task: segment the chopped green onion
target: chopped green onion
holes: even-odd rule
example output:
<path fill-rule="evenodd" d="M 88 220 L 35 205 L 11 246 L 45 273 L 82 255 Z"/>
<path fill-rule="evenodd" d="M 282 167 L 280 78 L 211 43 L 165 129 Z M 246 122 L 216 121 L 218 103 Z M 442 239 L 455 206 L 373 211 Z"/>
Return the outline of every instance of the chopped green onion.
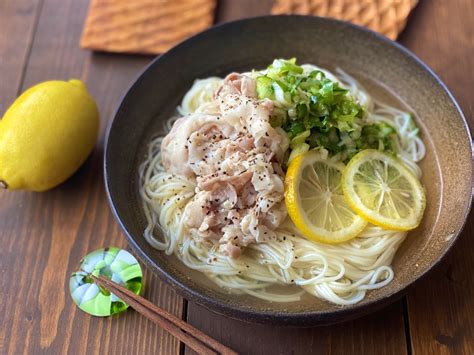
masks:
<path fill-rule="evenodd" d="M 305 143 L 306 139 L 310 136 L 310 130 L 307 130 L 297 135 L 291 140 L 290 147 L 293 149 L 297 146 L 301 144 Z"/>
<path fill-rule="evenodd" d="M 272 79 L 269 78 L 265 76 L 261 76 L 256 79 L 256 86 L 257 94 L 260 99 L 268 98 L 272 98 L 273 96 Z"/>
<path fill-rule="evenodd" d="M 345 161 L 361 149 L 372 148 L 392 152 L 396 151 L 396 133 L 393 127 L 382 123 L 368 125 L 364 122 L 365 110 L 350 94 L 348 90 L 340 86 L 339 82 L 331 80 L 321 70 L 314 70 L 308 73 L 292 58 L 288 60 L 276 58 L 263 74 L 257 77 L 257 94 L 260 99 L 271 99 L 275 104 L 271 119 L 271 127 L 281 127 L 287 134 L 291 142 L 290 148 L 299 152 L 312 148 L 324 148 L 331 155 L 340 154 Z M 298 153 L 291 152 L 290 160 Z"/>

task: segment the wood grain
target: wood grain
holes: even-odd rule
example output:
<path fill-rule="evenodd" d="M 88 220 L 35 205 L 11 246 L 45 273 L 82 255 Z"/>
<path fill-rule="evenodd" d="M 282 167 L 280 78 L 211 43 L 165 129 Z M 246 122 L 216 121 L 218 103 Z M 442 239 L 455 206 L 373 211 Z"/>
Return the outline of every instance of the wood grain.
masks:
<path fill-rule="evenodd" d="M 18 94 L 33 37 L 39 15 L 41 2 L 26 0 L 22 1 L 9 0 L 0 2 L 0 117 Z M 12 269 L 14 256 L 8 253 L 6 248 L 9 243 L 8 237 L 13 238 L 18 231 L 13 231 L 14 218 L 19 219 L 13 214 L 7 221 L 3 217 L 3 200 L 1 200 L 0 209 L 0 228 L 1 232 L 0 241 L 0 289 L 12 291 L 8 294 L 3 294 L 0 298 L 0 354 L 6 354 L 8 349 L 7 338 L 10 334 L 13 321 L 15 316 L 20 317 L 26 322 L 31 321 L 31 315 L 27 313 L 21 314 L 13 314 L 8 301 L 16 297 L 11 286 L 11 280 L 18 277 L 15 272 L 19 274 L 21 269 Z M 12 230 L 13 234 L 8 232 Z"/>
<path fill-rule="evenodd" d="M 92 317 L 82 312 L 73 304 L 68 292 L 68 278 L 82 256 L 99 247 L 112 246 L 126 247 L 126 243 L 109 210 L 102 180 L 102 154 L 105 127 L 128 84 L 151 58 L 107 55 L 93 55 L 89 52 L 80 50 L 78 44 L 87 7 L 87 1 L 44 0 L 22 87 L 22 90 L 40 81 L 54 79 L 83 78 L 97 100 L 101 114 L 101 138 L 93 154 L 79 172 L 63 185 L 46 193 L 0 192 L 0 269 L 2 273 L 0 284 L 3 291 L 1 299 L 1 342 L 3 346 L 1 353 L 39 353 L 60 354 L 69 352 L 82 354 L 97 353 L 146 353 L 151 349 L 156 353 L 164 354 L 179 353 L 180 343 L 132 310 L 116 317 L 102 318 Z M 145 271 L 145 297 L 176 315 L 181 317 L 183 300 Z M 12 88 L 13 92 L 7 93 L 14 98 L 16 88 Z"/>
<path fill-rule="evenodd" d="M 2 0 L 0 3 L 0 118 L 9 105 L 15 98 L 21 82 L 24 67 L 25 67 L 40 11 L 42 0 Z"/>
<path fill-rule="evenodd" d="M 474 238 L 474 216 L 472 212 L 464 230 L 449 256 L 434 273 L 420 282 L 408 295 L 408 304 L 410 331 L 413 354 L 474 354 L 474 283 Z M 474 124 L 474 113 L 472 89 L 474 80 L 474 28 L 471 15 L 474 14 L 474 2 L 469 0 L 459 1 L 421 1 L 414 13 L 406 30 L 401 39 L 402 43 L 408 46 L 439 74 L 455 96 L 464 112 L 472 131 Z"/>
<path fill-rule="evenodd" d="M 273 0 L 239 0 L 237 1 L 233 0 L 220 0 L 218 4 L 216 16 L 216 22 L 226 22 L 252 16 L 256 16 L 269 15 Z"/>
<path fill-rule="evenodd" d="M 242 354 L 332 354 L 374 354 L 379 355 L 390 354 L 397 355 L 406 354 L 407 349 L 403 321 L 403 309 L 399 302 L 382 311 L 354 321 L 332 326 L 308 328 L 290 328 L 253 324 L 232 319 L 212 313 L 202 307 L 192 303 L 188 303 L 188 322 L 207 333 L 214 338 Z M 186 354 L 195 354 L 190 349 L 186 347 Z"/>

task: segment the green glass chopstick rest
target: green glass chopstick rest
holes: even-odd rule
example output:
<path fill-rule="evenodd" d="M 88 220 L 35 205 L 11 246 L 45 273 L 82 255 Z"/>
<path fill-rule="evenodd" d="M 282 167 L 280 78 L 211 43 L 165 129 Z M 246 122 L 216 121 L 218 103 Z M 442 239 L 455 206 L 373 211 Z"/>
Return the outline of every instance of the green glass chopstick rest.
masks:
<path fill-rule="evenodd" d="M 74 302 L 79 308 L 85 312 L 95 316 L 107 316 L 119 313 L 124 311 L 128 308 L 127 304 L 104 288 L 93 281 L 90 275 L 105 277 L 125 287 L 138 295 L 142 288 L 142 271 L 138 262 L 134 256 L 125 250 L 114 247 L 99 249 L 85 256 L 81 261 L 78 271 L 72 273 L 69 284 L 70 288 L 70 293 Z"/>

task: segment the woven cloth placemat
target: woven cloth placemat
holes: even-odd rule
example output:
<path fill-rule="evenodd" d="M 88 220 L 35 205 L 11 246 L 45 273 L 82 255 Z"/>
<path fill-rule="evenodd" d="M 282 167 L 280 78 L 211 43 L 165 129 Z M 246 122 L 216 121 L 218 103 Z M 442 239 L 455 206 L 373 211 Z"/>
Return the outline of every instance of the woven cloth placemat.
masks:
<path fill-rule="evenodd" d="M 393 40 L 395 40 L 406 25 L 407 18 L 411 11 L 417 5 L 417 0 L 275 0 L 272 9 L 272 14 L 290 14 L 313 15 L 324 17 L 329 17 L 352 22 L 352 23 L 363 26 L 380 33 Z"/>
<path fill-rule="evenodd" d="M 101 51 L 153 54 L 162 53 L 188 37 L 205 29 L 212 25 L 214 20 L 214 13 L 217 0 L 91 0 L 81 39 L 81 47 Z"/>

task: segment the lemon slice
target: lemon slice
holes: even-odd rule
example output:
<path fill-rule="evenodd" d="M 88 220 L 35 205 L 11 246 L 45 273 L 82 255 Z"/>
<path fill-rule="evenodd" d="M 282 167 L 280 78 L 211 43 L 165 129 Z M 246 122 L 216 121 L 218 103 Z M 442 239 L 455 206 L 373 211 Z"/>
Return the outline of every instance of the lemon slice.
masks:
<path fill-rule="evenodd" d="M 407 167 L 399 160 L 376 150 L 368 149 L 359 153 L 352 158 L 347 166 L 342 178 L 342 185 L 347 202 L 359 215 L 368 221 L 383 228 L 403 231 L 412 229 L 418 226 L 422 218 L 426 203 L 424 190 L 419 181 Z"/>
<path fill-rule="evenodd" d="M 312 151 L 301 155 L 293 159 L 288 168 L 285 180 L 285 201 L 289 215 L 296 226 L 307 238 L 315 241 L 327 243 L 339 243 L 356 237 L 368 223 L 351 210 L 344 197 L 341 185 L 341 179 L 345 164 L 332 162 L 321 158 L 319 152 Z"/>

